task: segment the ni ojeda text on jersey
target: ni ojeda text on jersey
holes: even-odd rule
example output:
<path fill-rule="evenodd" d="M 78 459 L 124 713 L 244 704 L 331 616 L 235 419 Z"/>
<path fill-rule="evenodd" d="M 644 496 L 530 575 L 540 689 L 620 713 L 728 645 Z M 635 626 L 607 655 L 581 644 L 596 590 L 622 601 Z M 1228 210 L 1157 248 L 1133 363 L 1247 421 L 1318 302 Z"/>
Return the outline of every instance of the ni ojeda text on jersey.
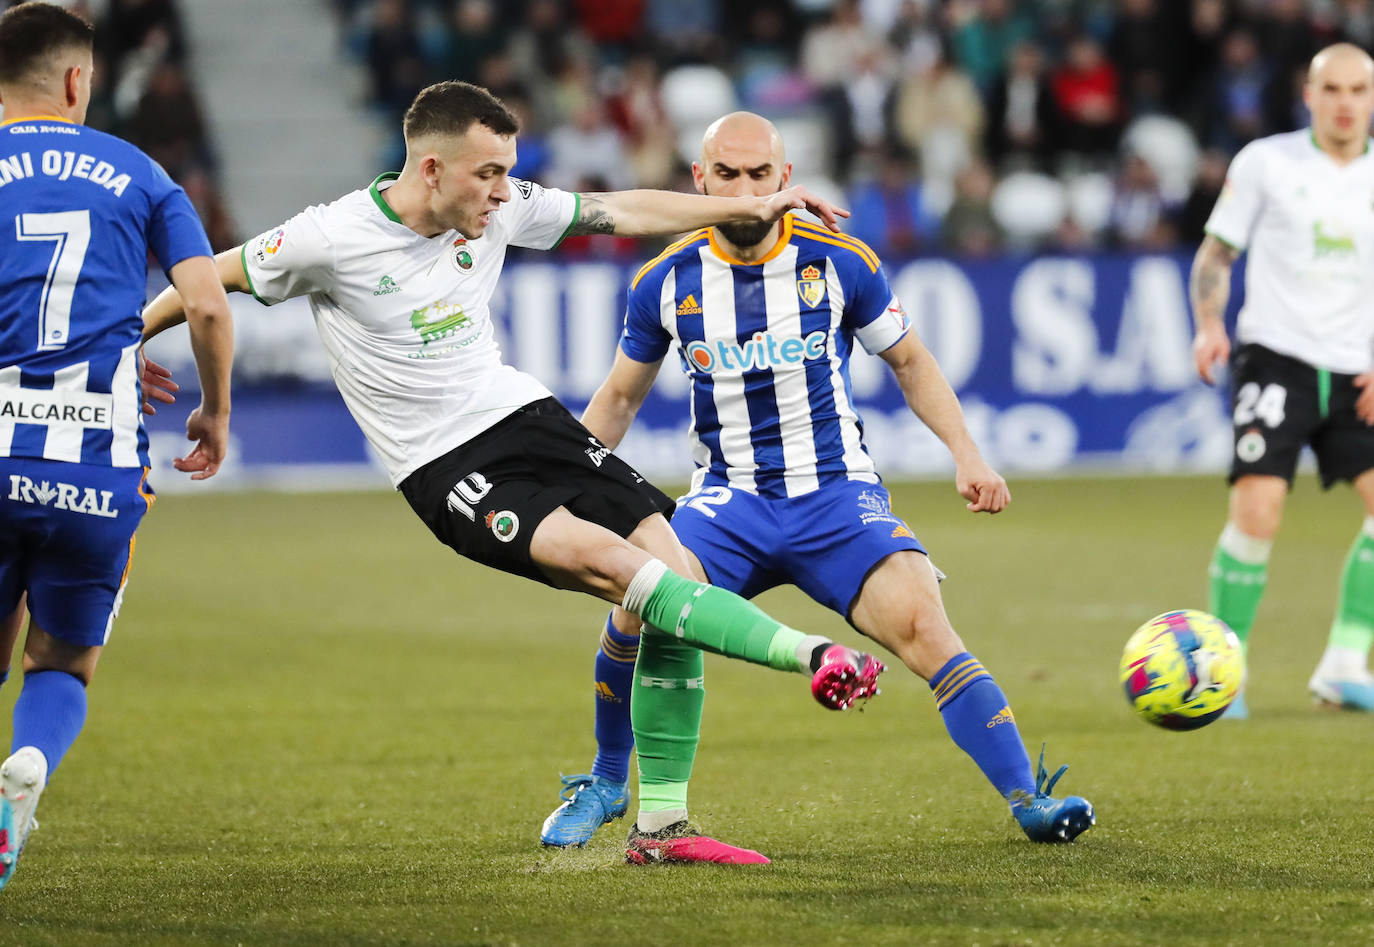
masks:
<path fill-rule="evenodd" d="M 84 153 L 47 149 L 36 158 L 27 151 L 0 158 L 0 188 L 14 181 L 35 177 L 37 173 L 63 181 L 73 178 L 85 179 L 120 196 L 131 182 L 130 174 L 119 173 L 113 165 Z M 31 126 L 34 132 L 50 130 L 45 126 Z M 16 133 L 22 133 L 25 127 L 21 126 L 11 130 Z"/>

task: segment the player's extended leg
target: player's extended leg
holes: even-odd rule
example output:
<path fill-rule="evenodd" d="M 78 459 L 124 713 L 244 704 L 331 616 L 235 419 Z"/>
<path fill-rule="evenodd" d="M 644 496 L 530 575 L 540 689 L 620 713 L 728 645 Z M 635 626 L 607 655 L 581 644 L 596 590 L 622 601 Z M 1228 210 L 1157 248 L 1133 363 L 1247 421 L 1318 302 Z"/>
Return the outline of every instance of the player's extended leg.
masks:
<path fill-rule="evenodd" d="M 971 758 L 1008 803 L 1019 824 L 1033 841 L 1068 842 L 1095 823 L 1091 804 L 1077 795 L 1056 800 L 1048 794 L 1059 774 L 1046 783 L 1043 765 L 1034 777 L 1009 703 L 989 672 L 967 651 L 949 621 L 942 603 L 935 571 L 926 554 L 904 549 L 885 558 L 866 579 L 852 609 L 852 621 L 862 632 L 890 649 L 917 675 L 928 681 L 950 736 Z"/>
<path fill-rule="evenodd" d="M 640 638 L 640 620 L 617 607 L 608 617 L 599 640 L 594 666 L 594 732 L 597 750 L 590 773 L 562 777 L 561 805 L 547 817 L 541 829 L 541 842 L 551 847 L 583 846 L 601 826 L 623 816 L 628 809 L 629 795 L 628 778 L 630 758 L 634 743 L 630 712 L 632 683 Z"/>
<path fill-rule="evenodd" d="M 1284 477 L 1265 474 L 1247 474 L 1237 478 L 1230 489 L 1228 520 L 1217 542 L 1209 568 L 1210 589 L 1209 610 L 1233 629 L 1248 654 L 1248 639 L 1267 581 L 1267 565 L 1281 520 L 1289 485 Z M 1249 715 L 1243 690 L 1224 714 L 1226 719 L 1243 719 Z"/>
<path fill-rule="evenodd" d="M 1328 704 L 1366 711 L 1374 711 L 1374 679 L 1368 669 L 1368 656 L 1374 640 L 1374 468 L 1355 478 L 1354 485 L 1363 502 L 1365 519 L 1346 559 L 1341 579 L 1339 597 L 1325 652 L 1309 683 L 1309 689 L 1318 700 Z"/>
<path fill-rule="evenodd" d="M 70 644 L 47 633 L 31 619 L 25 644 L 23 684 L 13 712 L 12 754 L 0 765 L 0 828 L 5 836 L 0 841 L 0 889 L 10 881 L 30 830 L 35 826 L 34 814 L 40 794 L 84 725 L 87 707 L 86 690 L 103 648 Z"/>
<path fill-rule="evenodd" d="M 834 644 L 827 638 L 805 634 L 780 623 L 738 595 L 685 577 L 691 573 L 682 546 L 661 514 L 647 517 L 626 541 L 602 527 L 576 517 L 561 508 L 541 521 L 530 543 L 531 557 L 558 587 L 584 591 L 619 605 L 642 619 L 648 632 L 669 635 L 702 649 L 782 670 L 814 674 L 821 656 Z M 872 687 L 872 680 L 856 678 L 856 688 Z"/>

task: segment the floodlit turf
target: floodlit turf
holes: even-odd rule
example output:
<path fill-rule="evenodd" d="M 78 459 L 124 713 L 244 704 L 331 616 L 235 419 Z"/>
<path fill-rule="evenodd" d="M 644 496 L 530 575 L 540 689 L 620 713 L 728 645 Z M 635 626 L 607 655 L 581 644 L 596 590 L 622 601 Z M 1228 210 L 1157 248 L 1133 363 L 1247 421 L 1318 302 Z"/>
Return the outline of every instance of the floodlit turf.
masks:
<path fill-rule="evenodd" d="M 896 488 L 897 505 L 951 576 L 944 593 L 957 629 L 1006 689 L 1027 742 L 1072 767 L 1059 786 L 1095 802 L 1100 825 L 1068 848 L 1030 845 L 968 760 L 949 743 L 924 685 L 899 669 L 887 673 L 883 695 L 861 714 L 829 714 L 811 702 L 805 679 L 708 657 L 709 699 L 693 791 L 694 815 L 710 832 L 773 857 L 766 868 L 632 868 L 619 863 L 625 823 L 608 826 L 585 851 L 544 852 L 536 838 L 565 773 L 590 765 L 591 659 L 604 609 L 591 599 L 544 589 L 459 561 L 436 543 L 397 495 L 168 497 L 145 521 L 123 614 L 93 689 L 88 727 L 47 792 L 17 878 L 0 896 L 0 944 L 292 944 L 874 944 L 1089 945 L 1364 944 L 1374 942 L 1373 719 L 1311 708 L 1304 685 L 1323 644 L 1341 561 L 1360 520 L 1353 494 L 1300 483 L 1278 544 L 1252 653 L 1249 723 L 1221 722 L 1194 734 L 1158 731 L 1133 718 L 1115 682 L 1119 650 L 1138 623 L 1167 608 L 1206 607 L 1204 570 L 1224 511 L 1224 485 L 1211 479 L 1015 481 L 1013 508 L 998 518 L 972 517 L 946 483 Z M 858 640 L 839 620 L 792 592 L 772 592 L 760 603 L 794 625 Z M 5 720 L 18 688 L 0 690 Z"/>

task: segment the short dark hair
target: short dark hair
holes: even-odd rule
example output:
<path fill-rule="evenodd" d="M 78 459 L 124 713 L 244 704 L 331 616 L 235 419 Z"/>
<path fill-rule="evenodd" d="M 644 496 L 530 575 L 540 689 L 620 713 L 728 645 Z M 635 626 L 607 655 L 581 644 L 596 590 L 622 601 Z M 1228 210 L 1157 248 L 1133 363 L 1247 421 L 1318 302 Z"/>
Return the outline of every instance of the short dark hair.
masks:
<path fill-rule="evenodd" d="M 91 51 L 94 43 L 94 29 L 89 22 L 67 9 L 45 2 L 25 2 L 8 10 L 0 18 L 0 84 L 8 84 L 24 80 L 45 65 L 45 61 L 55 53 L 74 48 Z"/>
<path fill-rule="evenodd" d="M 450 80 L 434 84 L 420 91 L 406 112 L 403 121 L 403 131 L 406 141 L 432 134 L 461 136 L 476 122 L 503 136 L 515 135 L 519 130 L 519 121 L 503 102 L 484 88 L 466 82 Z"/>

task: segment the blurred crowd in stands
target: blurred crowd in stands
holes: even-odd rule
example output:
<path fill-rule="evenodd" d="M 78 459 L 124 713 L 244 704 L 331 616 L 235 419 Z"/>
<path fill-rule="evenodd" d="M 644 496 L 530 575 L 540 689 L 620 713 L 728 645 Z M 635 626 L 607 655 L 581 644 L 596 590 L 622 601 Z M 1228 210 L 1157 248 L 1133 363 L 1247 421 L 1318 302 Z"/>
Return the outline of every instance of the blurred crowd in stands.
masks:
<path fill-rule="evenodd" d="M 1374 0 L 332 0 L 354 55 L 368 66 L 374 103 L 394 122 L 419 88 L 443 77 L 477 82 L 501 96 L 523 119 L 517 174 L 566 188 L 690 187 L 688 169 L 707 121 L 738 107 L 759 111 L 780 125 L 798 180 L 854 209 L 848 229 L 886 254 L 945 253 L 976 256 L 1010 250 L 1114 248 L 1148 250 L 1196 243 L 1234 153 L 1252 138 L 1306 125 L 1301 92 L 1308 60 L 1319 47 L 1338 40 L 1374 43 Z M 635 243 L 596 240 L 571 249 L 597 255 L 635 254 Z"/>
<path fill-rule="evenodd" d="M 56 0 L 96 24 L 92 98 L 87 117 L 88 125 L 126 138 L 158 161 L 185 189 L 201 217 L 215 252 L 236 246 L 239 240 L 218 187 L 216 158 L 206 122 L 187 67 L 188 46 L 177 0 Z"/>

